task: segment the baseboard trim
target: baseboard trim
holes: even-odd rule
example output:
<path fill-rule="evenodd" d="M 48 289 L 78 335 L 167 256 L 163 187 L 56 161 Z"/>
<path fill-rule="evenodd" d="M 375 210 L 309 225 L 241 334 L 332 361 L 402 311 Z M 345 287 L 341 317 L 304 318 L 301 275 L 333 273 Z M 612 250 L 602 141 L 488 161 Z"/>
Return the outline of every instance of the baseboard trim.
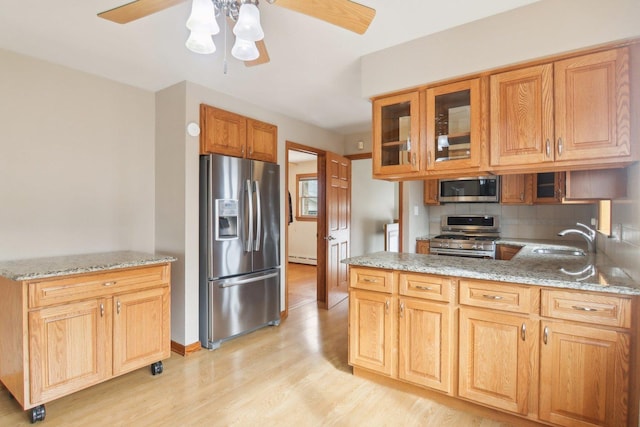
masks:
<path fill-rule="evenodd" d="M 200 351 L 202 347 L 200 342 L 193 343 L 186 346 L 171 340 L 171 350 L 176 353 L 183 356 L 188 356 L 198 351 Z"/>

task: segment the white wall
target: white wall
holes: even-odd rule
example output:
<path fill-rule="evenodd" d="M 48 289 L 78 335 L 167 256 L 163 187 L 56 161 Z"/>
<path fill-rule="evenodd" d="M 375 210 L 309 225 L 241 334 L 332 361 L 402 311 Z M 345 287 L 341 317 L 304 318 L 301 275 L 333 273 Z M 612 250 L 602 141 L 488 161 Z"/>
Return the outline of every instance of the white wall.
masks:
<path fill-rule="evenodd" d="M 152 93 L 81 72 L 3 50 L 0 50 L 0 183 L 2 206 L 0 210 L 0 259 L 5 260 L 69 254 L 133 249 L 154 252 L 154 97 Z"/>
<path fill-rule="evenodd" d="M 156 172 L 158 183 L 171 183 L 167 186 L 161 185 L 156 189 L 159 200 L 158 209 L 167 209 L 166 213 L 159 211 L 155 215 L 159 222 L 156 231 L 158 249 L 165 248 L 180 259 L 172 273 L 172 340 L 183 345 L 189 345 L 199 340 L 198 311 L 198 187 L 199 151 L 198 138 L 186 136 L 185 128 L 188 122 L 199 122 L 199 104 L 204 103 L 277 125 L 278 129 L 278 155 L 281 178 L 281 253 L 284 258 L 285 244 L 284 233 L 286 225 L 285 202 L 285 170 L 284 165 L 286 140 L 342 154 L 343 150 L 343 136 L 322 129 L 261 108 L 243 101 L 186 81 L 159 92 L 157 99 L 159 117 L 157 121 L 159 141 Z M 280 303 L 284 306 L 284 285 Z M 281 277 L 282 284 L 286 276 L 283 271 Z"/>
<path fill-rule="evenodd" d="M 424 204 L 424 193 L 422 181 L 408 181 L 403 183 L 402 190 L 403 223 L 402 240 L 402 244 L 403 252 L 415 253 L 416 249 L 416 238 L 428 235 L 429 219 L 430 217 L 428 208 Z"/>
<path fill-rule="evenodd" d="M 317 173 L 317 160 L 298 163 L 289 163 L 289 175 L 288 180 L 293 212 L 293 222 L 287 225 L 289 234 L 288 236 L 289 242 L 289 261 L 313 265 L 317 265 L 317 221 L 301 221 L 296 219 L 297 195 L 296 174 L 304 174 Z M 289 215 L 286 211 L 284 215 Z"/>

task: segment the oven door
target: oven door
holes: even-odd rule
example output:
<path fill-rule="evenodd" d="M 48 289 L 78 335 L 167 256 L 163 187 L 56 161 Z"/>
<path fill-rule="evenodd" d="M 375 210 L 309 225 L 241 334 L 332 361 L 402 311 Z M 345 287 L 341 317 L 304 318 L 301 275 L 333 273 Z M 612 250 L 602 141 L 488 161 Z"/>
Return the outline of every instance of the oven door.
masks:
<path fill-rule="evenodd" d="M 495 259 L 495 252 L 493 251 L 466 249 L 437 248 L 432 247 L 430 249 L 430 254 L 452 256 L 464 257 L 475 258 L 482 258 Z"/>

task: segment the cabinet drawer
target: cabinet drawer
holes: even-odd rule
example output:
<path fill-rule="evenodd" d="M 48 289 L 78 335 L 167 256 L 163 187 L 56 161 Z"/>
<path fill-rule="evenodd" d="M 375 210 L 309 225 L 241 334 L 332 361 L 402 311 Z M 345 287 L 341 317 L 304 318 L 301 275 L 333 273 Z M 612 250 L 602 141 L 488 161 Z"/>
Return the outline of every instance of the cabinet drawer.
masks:
<path fill-rule="evenodd" d="M 541 294 L 542 304 L 541 314 L 542 316 L 602 325 L 626 328 L 631 328 L 631 299 L 617 296 L 601 294 L 571 292 L 543 289 Z"/>
<path fill-rule="evenodd" d="M 135 268 L 102 273 L 73 276 L 67 276 L 57 279 L 53 278 L 30 282 L 28 294 L 29 308 L 41 307 L 56 304 L 109 295 L 120 292 L 135 290 L 164 284 L 169 282 L 168 265 L 163 265 Z"/>
<path fill-rule="evenodd" d="M 350 270 L 350 287 L 389 293 L 394 292 L 394 279 L 393 272 L 388 270 L 365 268 L 352 267 Z"/>
<path fill-rule="evenodd" d="M 519 286 L 489 282 L 466 280 L 460 280 L 460 304 L 481 307 L 520 313 L 534 313 L 538 311 L 539 305 L 539 288 L 526 286 Z"/>
<path fill-rule="evenodd" d="M 403 295 L 421 298 L 438 301 L 451 302 L 452 288 L 455 283 L 454 279 L 428 275 L 420 274 L 413 274 L 401 273 L 399 276 L 399 293 Z"/>

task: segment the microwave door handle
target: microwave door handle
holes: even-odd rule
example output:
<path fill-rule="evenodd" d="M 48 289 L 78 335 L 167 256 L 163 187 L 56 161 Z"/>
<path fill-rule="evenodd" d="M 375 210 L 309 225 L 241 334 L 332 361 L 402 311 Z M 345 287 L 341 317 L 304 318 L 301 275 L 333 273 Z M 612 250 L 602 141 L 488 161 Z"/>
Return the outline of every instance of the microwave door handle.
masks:
<path fill-rule="evenodd" d="M 248 223 L 246 228 L 247 230 L 247 238 L 245 242 L 245 252 L 252 252 L 253 234 L 253 204 L 251 188 L 251 181 L 246 179 L 245 187 L 246 201 L 247 199 Z"/>
<path fill-rule="evenodd" d="M 261 235 L 262 222 L 261 213 L 261 197 L 259 181 L 254 181 L 255 188 L 256 202 L 256 206 L 255 210 L 256 214 L 256 223 L 255 242 L 254 251 L 259 251 L 260 247 Z"/>

